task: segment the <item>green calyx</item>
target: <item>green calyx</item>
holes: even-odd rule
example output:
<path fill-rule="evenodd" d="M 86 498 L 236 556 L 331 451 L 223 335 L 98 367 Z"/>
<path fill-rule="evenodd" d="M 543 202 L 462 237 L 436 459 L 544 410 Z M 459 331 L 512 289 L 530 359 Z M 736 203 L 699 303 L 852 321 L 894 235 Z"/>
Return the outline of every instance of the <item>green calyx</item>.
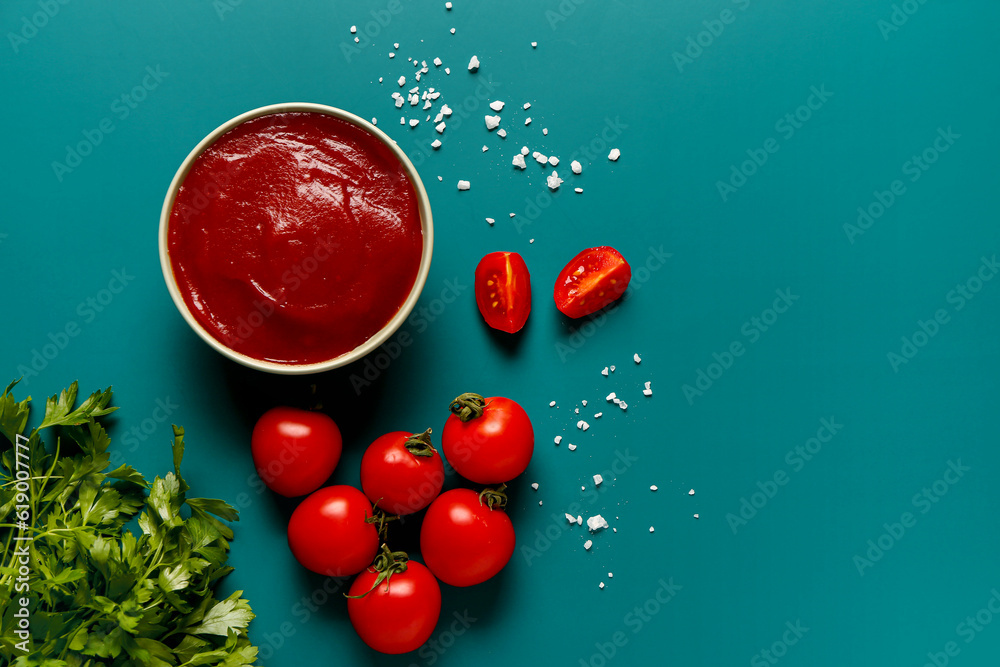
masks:
<path fill-rule="evenodd" d="M 376 506 L 373 506 L 372 515 L 366 518 L 364 522 L 378 526 L 377 527 L 379 539 L 384 542 L 386 539 L 388 526 L 389 522 L 400 519 L 398 516 L 389 514 L 380 509 Z"/>
<path fill-rule="evenodd" d="M 496 488 L 487 488 L 480 492 L 479 497 L 480 504 L 485 504 L 491 509 L 505 509 L 508 501 L 508 496 L 504 493 L 507 488 L 505 482 Z"/>
<path fill-rule="evenodd" d="M 388 583 L 391 577 L 395 574 L 401 573 L 406 571 L 408 566 L 408 556 L 406 552 L 392 552 L 384 542 L 381 546 L 381 551 L 372 564 L 371 569 L 377 571 L 378 575 L 372 587 L 367 591 L 360 595 L 353 596 L 345 594 L 345 597 L 357 599 L 365 597 L 380 587 L 382 583 Z"/>
<path fill-rule="evenodd" d="M 423 433 L 410 436 L 406 441 L 404 445 L 411 454 L 421 457 L 431 457 L 438 451 L 431 445 L 431 437 L 432 429 L 428 428 Z"/>
<path fill-rule="evenodd" d="M 450 411 L 456 415 L 463 423 L 482 416 L 486 406 L 486 402 L 483 396 L 475 393 L 464 393 L 454 399 L 449 406 Z"/>

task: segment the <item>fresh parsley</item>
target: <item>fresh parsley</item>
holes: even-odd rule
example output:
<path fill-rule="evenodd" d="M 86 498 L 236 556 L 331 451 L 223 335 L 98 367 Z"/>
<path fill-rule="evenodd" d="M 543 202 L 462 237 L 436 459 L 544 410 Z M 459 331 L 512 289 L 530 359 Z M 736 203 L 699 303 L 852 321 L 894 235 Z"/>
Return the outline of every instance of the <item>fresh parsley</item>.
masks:
<path fill-rule="evenodd" d="M 247 626 L 255 616 L 239 590 L 223 600 L 216 599 L 214 590 L 220 579 L 233 570 L 225 565 L 233 532 L 225 522 L 238 520 L 237 510 L 220 500 L 187 497 L 188 487 L 180 473 L 185 431 L 173 426 L 173 471 L 150 482 L 128 464 L 110 470 L 109 437 L 100 419 L 114 411 L 111 389 L 95 392 L 77 406 L 77 383 L 47 401 L 43 421 L 25 437 L 31 398 L 15 401 L 12 383 L 0 394 L 0 431 L 10 445 L 0 440 L 0 615 L 0 660 L 16 667 L 83 667 L 93 665 L 137 665 L 194 667 L 200 665 L 240 666 L 254 663 L 258 651 L 247 638 Z M 16 634 L 23 620 L 15 616 L 26 601 L 30 632 L 26 643 Z M 40 436 L 48 428 L 55 436 L 54 452 L 48 452 Z M 18 474 L 28 485 L 27 493 L 18 494 Z M 137 516 L 135 533 L 125 525 Z M 28 575 L 20 568 L 27 560 Z"/>

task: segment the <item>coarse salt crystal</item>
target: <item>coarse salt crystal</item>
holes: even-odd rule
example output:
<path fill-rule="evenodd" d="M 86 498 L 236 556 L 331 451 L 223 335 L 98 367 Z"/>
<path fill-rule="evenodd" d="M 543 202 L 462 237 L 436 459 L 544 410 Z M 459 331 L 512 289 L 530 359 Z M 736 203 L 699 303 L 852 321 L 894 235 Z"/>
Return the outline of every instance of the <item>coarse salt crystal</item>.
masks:
<path fill-rule="evenodd" d="M 436 177 L 438 178 L 439 182 L 443 181 L 443 177 L 441 176 Z"/>
<path fill-rule="evenodd" d="M 575 414 L 579 414 L 579 408 L 575 408 L 574 411 Z"/>
<path fill-rule="evenodd" d="M 547 185 L 549 189 L 553 191 L 557 190 L 564 181 L 558 175 L 558 173 L 554 171 L 552 174 L 547 177 Z"/>
<path fill-rule="evenodd" d="M 641 363 L 641 358 L 639 354 L 635 353 L 633 357 L 634 362 L 637 364 Z"/>
<path fill-rule="evenodd" d="M 444 104 L 441 108 L 440 113 L 447 117 L 451 116 L 453 112 L 451 108 L 446 104 Z"/>
<path fill-rule="evenodd" d="M 649 531 L 651 533 L 655 532 L 654 531 L 654 527 L 652 526 L 650 526 Z"/>
<path fill-rule="evenodd" d="M 447 10 L 451 10 L 453 5 L 452 6 L 452 2 L 447 2 L 446 1 L 445 6 Z"/>
<path fill-rule="evenodd" d="M 533 120 L 529 117 L 525 120 L 524 124 L 525 126 L 530 125 L 530 124 L 532 121 Z"/>
<path fill-rule="evenodd" d="M 433 64 L 438 67 L 442 65 L 442 61 L 439 57 L 435 57 L 433 61 Z"/>
<path fill-rule="evenodd" d="M 397 82 L 400 87 L 404 86 L 406 81 L 406 80 L 405 76 L 400 76 Z"/>
<path fill-rule="evenodd" d="M 503 108 L 505 104 L 504 102 L 498 100 L 490 103 L 490 108 L 496 112 L 500 112 Z"/>
<path fill-rule="evenodd" d="M 406 124 L 406 120 L 405 117 L 401 117 L 400 119 L 400 123 L 401 125 L 405 125 Z"/>
<path fill-rule="evenodd" d="M 480 62 L 477 56 L 473 55 L 468 65 L 468 70 L 471 72 L 477 72 L 480 66 Z"/>
<path fill-rule="evenodd" d="M 559 159 L 555 156 L 550 156 L 548 160 L 548 163 L 552 166 L 557 166 L 559 162 Z"/>
<path fill-rule="evenodd" d="M 583 188 L 577 187 L 573 189 L 577 194 L 583 193 Z"/>
<path fill-rule="evenodd" d="M 531 485 L 534 490 L 536 490 L 539 488 L 539 484 L 536 482 L 537 483 L 532 483 Z"/>
<path fill-rule="evenodd" d="M 446 123 L 443 121 L 441 122 L 435 126 L 436 131 L 439 133 L 443 133 L 446 127 Z"/>
<path fill-rule="evenodd" d="M 609 578 L 613 578 L 613 576 L 614 576 L 612 572 L 609 572 L 608 575 Z"/>
<path fill-rule="evenodd" d="M 609 371 L 608 367 L 605 367 L 601 372 L 602 375 L 606 377 L 609 375 Z"/>
<path fill-rule="evenodd" d="M 432 142 L 432 146 L 435 150 L 441 147 L 442 143 L 440 140 L 436 139 Z"/>
<path fill-rule="evenodd" d="M 499 124 L 501 119 L 500 116 L 495 116 L 485 115 L 485 123 L 488 130 L 492 130 L 496 128 Z"/>
<path fill-rule="evenodd" d="M 469 190 L 471 186 L 470 182 L 466 180 L 459 180 L 458 183 L 458 190 Z"/>
<path fill-rule="evenodd" d="M 604 582 L 600 582 L 599 584 L 599 588 L 601 589 L 605 588 L 605 586 Z"/>
<path fill-rule="evenodd" d="M 493 218 L 486 218 L 486 220 L 490 226 L 494 225 L 495 221 Z"/>
<path fill-rule="evenodd" d="M 540 500 L 538 503 L 540 507 L 541 506 L 543 505 L 543 501 Z"/>
<path fill-rule="evenodd" d="M 394 52 L 390 52 L 389 54 L 389 58 L 391 59 L 395 58 L 395 54 L 396 55 Z"/>
<path fill-rule="evenodd" d="M 576 425 L 578 429 L 581 429 L 584 423 L 584 421 L 583 420 L 579 420 Z"/>
<path fill-rule="evenodd" d="M 569 524 L 575 524 L 576 520 L 574 516 L 568 513 L 565 513 L 565 516 Z"/>
<path fill-rule="evenodd" d="M 548 130 L 547 128 L 543 128 L 542 131 L 543 135 L 547 136 L 548 132 Z"/>
<path fill-rule="evenodd" d="M 514 212 L 510 213 L 509 212 L 509 217 L 512 218 L 514 218 L 516 215 L 516 213 L 512 213 Z"/>
<path fill-rule="evenodd" d="M 450 75 L 450 68 L 447 68 L 446 66 L 445 71 L 446 75 Z"/>
<path fill-rule="evenodd" d="M 554 442 L 557 446 L 558 445 L 560 444 L 562 440 L 562 436 L 561 435 L 557 435 L 556 437 L 555 435 Z"/>
<path fill-rule="evenodd" d="M 701 517 L 697 513 L 693 515 L 693 518 L 698 519 Z"/>
<path fill-rule="evenodd" d="M 394 47 L 395 49 L 399 49 L 399 43 L 394 43 Z"/>
<path fill-rule="evenodd" d="M 502 128 L 497 131 L 497 135 L 502 138 L 506 138 L 507 133 L 505 129 Z"/>
<path fill-rule="evenodd" d="M 603 414 L 603 412 L 597 412 L 599 413 L 595 413 L 594 418 L 596 419 L 600 418 Z"/>
<path fill-rule="evenodd" d="M 616 367 L 615 365 L 611 365 L 610 368 L 610 370 L 612 373 L 615 372 Z"/>
<path fill-rule="evenodd" d="M 588 518 L 587 523 L 588 529 L 592 532 L 607 528 L 609 523 L 599 514 Z"/>
<path fill-rule="evenodd" d="M 578 175 L 582 173 L 582 164 L 578 161 L 575 160 L 571 162 L 571 169 L 573 173 Z"/>
<path fill-rule="evenodd" d="M 528 110 L 531 106 L 531 104 L 529 103 L 524 103 L 523 108 L 524 110 Z"/>
<path fill-rule="evenodd" d="M 528 147 L 526 146 L 522 146 L 521 150 L 521 154 L 526 156 L 527 155 L 528 155 L 530 151 Z"/>
<path fill-rule="evenodd" d="M 569 444 L 567 448 L 571 451 L 575 451 L 577 447 L 573 444 Z"/>
<path fill-rule="evenodd" d="M 582 525 L 583 521 L 583 517 L 578 515 L 576 518 L 576 522 L 578 525 Z"/>
<path fill-rule="evenodd" d="M 482 152 L 486 152 L 489 150 L 487 146 L 485 145 L 483 145 L 482 148 Z"/>
<path fill-rule="evenodd" d="M 454 35 L 456 33 L 456 29 L 455 28 L 451 28 L 449 33 Z"/>
<path fill-rule="evenodd" d="M 409 122 L 410 128 L 415 127 L 420 123 L 419 119 L 411 119 Z"/>
<path fill-rule="evenodd" d="M 624 401 L 620 401 L 618 405 L 623 411 L 627 410 L 628 406 L 628 404 Z"/>
<path fill-rule="evenodd" d="M 584 543 L 584 547 L 586 550 L 590 550 L 593 544 L 592 540 L 588 540 Z"/>
<path fill-rule="evenodd" d="M 541 153 L 536 151 L 532 153 L 532 155 L 536 161 L 543 165 L 547 165 L 548 161 L 548 157 Z"/>
<path fill-rule="evenodd" d="M 695 491 L 693 488 L 689 490 L 688 495 L 691 496 L 695 495 Z"/>
<path fill-rule="evenodd" d="M 518 154 L 513 157 L 512 161 L 512 165 L 521 169 L 525 169 L 526 165 L 523 154 Z"/>
<path fill-rule="evenodd" d="M 537 42 L 531 42 L 532 49 L 537 47 Z"/>
<path fill-rule="evenodd" d="M 530 239 L 529 240 L 529 244 L 532 244 L 536 241 L 534 240 L 536 239 L 532 238 Z"/>
<path fill-rule="evenodd" d="M 606 396 L 606 401 L 610 402 L 615 400 L 616 396 L 615 392 L 612 392 Z"/>
<path fill-rule="evenodd" d="M 621 154 L 619 149 L 615 148 L 609 152 L 608 159 L 611 161 L 617 161 Z"/>
<path fill-rule="evenodd" d="M 549 405 L 550 407 L 554 407 L 556 405 L 556 401 L 554 400 L 552 401 L 550 401 Z"/>
<path fill-rule="evenodd" d="M 593 479 L 595 486 L 599 486 L 603 481 L 603 479 L 602 475 L 598 474 L 597 474 L 593 476 Z"/>
<path fill-rule="evenodd" d="M 650 488 L 650 490 L 654 492 L 658 490 L 658 487 L 655 485 L 651 485 Z"/>
<path fill-rule="evenodd" d="M 357 32 L 357 28 L 356 25 L 352 25 L 350 29 L 350 31 L 353 35 L 354 34 Z"/>
<path fill-rule="evenodd" d="M 360 43 L 360 39 L 359 37 L 355 37 L 354 39 L 355 43 Z"/>

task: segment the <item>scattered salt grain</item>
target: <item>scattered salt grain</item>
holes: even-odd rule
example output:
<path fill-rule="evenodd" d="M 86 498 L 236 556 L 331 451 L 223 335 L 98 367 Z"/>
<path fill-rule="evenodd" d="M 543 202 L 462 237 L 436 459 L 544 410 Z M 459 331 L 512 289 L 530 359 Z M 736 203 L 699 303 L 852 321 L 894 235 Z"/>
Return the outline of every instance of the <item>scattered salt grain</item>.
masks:
<path fill-rule="evenodd" d="M 583 521 L 583 517 L 578 515 L 576 519 L 576 523 L 579 525 L 582 525 Z"/>
<path fill-rule="evenodd" d="M 562 436 L 561 435 L 557 435 L 556 437 L 555 435 L 554 442 L 557 446 L 558 445 L 560 444 L 562 440 Z"/>
<path fill-rule="evenodd" d="M 538 490 L 539 486 L 540 485 L 536 482 L 537 483 L 532 483 L 531 485 L 534 490 Z"/>
<path fill-rule="evenodd" d="M 649 531 L 651 533 L 655 532 L 654 531 L 654 527 L 652 526 L 650 526 Z"/>
<path fill-rule="evenodd" d="M 588 529 L 592 532 L 607 528 L 608 523 L 600 514 L 587 518 L 587 523 Z"/>
<path fill-rule="evenodd" d="M 529 116 L 528 119 L 527 117 L 524 123 L 525 125 L 526 126 L 531 124 L 532 120 Z"/>
<path fill-rule="evenodd" d="M 445 122 L 441 121 L 438 125 L 435 126 L 436 131 L 439 133 L 443 133 L 446 127 L 446 126 Z"/>
<path fill-rule="evenodd" d="M 579 194 L 583 193 L 583 188 L 577 187 L 578 188 L 574 188 L 574 191 Z"/>
<path fill-rule="evenodd" d="M 603 479 L 602 475 L 598 474 L 597 474 L 593 476 L 593 479 L 595 486 L 599 486 L 603 481 Z"/>
<path fill-rule="evenodd" d="M 611 402 L 611 401 L 615 401 L 616 397 L 616 396 L 615 392 L 612 392 L 606 396 L 606 401 Z"/>
<path fill-rule="evenodd" d="M 502 128 L 497 131 L 497 136 L 504 138 L 506 137 L 507 133 L 505 129 Z"/>
<path fill-rule="evenodd" d="M 468 70 L 471 72 L 477 72 L 480 66 L 480 62 L 477 56 L 473 55 L 468 65 Z"/>
<path fill-rule="evenodd" d="M 440 113 L 447 117 L 449 117 L 452 115 L 453 111 L 447 104 L 443 104 L 441 108 Z"/>
<path fill-rule="evenodd" d="M 482 152 L 486 152 L 490 149 L 485 145 L 483 145 L 482 148 Z"/>
<path fill-rule="evenodd" d="M 695 495 L 695 491 L 694 489 L 690 489 L 688 493 L 689 496 L 691 496 Z"/>
<path fill-rule="evenodd" d="M 547 177 L 547 185 L 551 191 L 556 191 L 564 181 L 558 175 L 558 173 L 554 171 L 552 174 Z"/>
<path fill-rule="evenodd" d="M 487 221 L 489 225 L 493 226 L 495 222 L 496 221 L 492 218 L 486 218 L 486 222 Z"/>
<path fill-rule="evenodd" d="M 577 447 L 573 444 L 569 444 L 567 448 L 571 451 L 575 451 Z"/>
<path fill-rule="evenodd" d="M 354 39 L 355 43 L 360 43 L 360 38 L 356 37 Z"/>
<path fill-rule="evenodd" d="M 356 25 L 352 25 L 350 29 L 351 34 L 356 34 L 357 30 L 357 29 Z"/>
<path fill-rule="evenodd" d="M 410 128 L 415 127 L 420 123 L 419 119 L 411 119 L 409 122 Z"/>
<path fill-rule="evenodd" d="M 522 146 L 521 150 L 521 154 L 526 156 L 527 155 L 528 155 L 530 151 L 528 147 L 526 146 Z"/>
<path fill-rule="evenodd" d="M 608 159 L 611 161 L 617 161 L 621 154 L 619 149 L 615 148 L 609 152 Z"/>
<path fill-rule="evenodd" d="M 405 76 L 400 76 L 398 80 L 398 85 L 401 87 L 405 85 L 406 80 Z"/>
<path fill-rule="evenodd" d="M 552 401 L 550 401 L 549 405 L 550 407 L 554 407 L 556 405 L 556 401 L 554 400 Z M 488 218 L 487 220 L 489 220 Z"/>
<path fill-rule="evenodd" d="M 593 544 L 592 540 L 587 540 L 584 544 L 585 551 L 586 550 L 590 550 Z"/>
<path fill-rule="evenodd" d="M 435 57 L 433 61 L 433 64 L 437 67 L 441 66 L 442 65 L 442 61 L 439 57 Z"/>
<path fill-rule="evenodd" d="M 377 118 L 375 117 L 372 118 L 372 123 L 373 125 L 377 125 Z"/>
<path fill-rule="evenodd" d="M 432 143 L 432 148 L 437 149 L 441 147 L 442 143 L 440 140 L 436 139 Z"/>
<path fill-rule="evenodd" d="M 548 160 L 548 163 L 552 166 L 557 166 L 559 162 L 559 159 L 555 156 L 550 156 Z"/>
<path fill-rule="evenodd" d="M 523 108 L 524 110 L 528 110 L 531 106 L 531 104 L 529 103 L 524 103 Z"/>
<path fill-rule="evenodd" d="M 614 576 L 612 572 L 609 572 L 608 575 L 609 578 L 613 578 L 613 576 Z"/>
<path fill-rule="evenodd" d="M 639 354 L 635 353 L 633 357 L 634 362 L 637 364 L 641 363 L 641 358 Z"/>
<path fill-rule="evenodd" d="M 452 2 L 446 2 L 445 4 L 446 10 L 451 10 L 453 5 L 452 6 Z"/>
<path fill-rule="evenodd" d="M 450 68 L 447 68 L 446 66 L 445 71 L 446 75 L 450 75 Z"/>
<path fill-rule="evenodd" d="M 609 375 L 609 371 L 608 367 L 605 367 L 601 372 L 602 375 L 606 377 Z"/>
<path fill-rule="evenodd" d="M 466 180 L 458 180 L 458 190 L 469 190 L 471 186 L 470 182 Z"/>
<path fill-rule="evenodd" d="M 628 407 L 628 404 L 624 401 L 619 401 L 618 406 L 622 409 L 620 410 L 626 411 Z"/>
<path fill-rule="evenodd" d="M 485 115 L 485 123 L 488 130 L 493 130 L 499 125 L 500 121 L 500 116 L 495 116 Z"/>
<path fill-rule="evenodd" d="M 547 136 L 548 132 L 548 130 L 547 128 L 543 128 L 542 131 L 543 135 Z"/>
<path fill-rule="evenodd" d="M 658 487 L 655 485 L 651 485 L 650 488 L 650 490 L 654 492 L 658 490 Z"/>
<path fill-rule="evenodd" d="M 513 157 L 512 161 L 512 165 L 521 169 L 525 169 L 526 166 L 523 154 L 518 154 Z"/>
<path fill-rule="evenodd" d="M 455 28 L 451 28 L 450 30 L 450 34 L 454 35 L 456 33 L 456 29 Z"/>
<path fill-rule="evenodd" d="M 565 516 L 569 524 L 575 524 L 576 520 L 574 516 L 568 513 L 565 513 Z"/>
<path fill-rule="evenodd" d="M 651 386 L 651 382 L 647 380 L 644 384 L 643 394 L 646 396 L 651 396 L 652 394 Z"/>
<path fill-rule="evenodd" d="M 399 49 L 400 46 L 399 43 L 394 43 L 394 47 L 395 49 Z"/>
<path fill-rule="evenodd" d="M 502 111 L 505 104 L 504 102 L 498 100 L 490 103 L 490 107 L 493 111 L 498 112 Z"/>
<path fill-rule="evenodd" d="M 531 42 L 532 49 L 533 48 L 537 48 L 537 42 Z"/>
<path fill-rule="evenodd" d="M 582 164 L 578 161 L 575 160 L 571 162 L 571 169 L 573 173 L 578 175 L 582 173 Z"/>
<path fill-rule="evenodd" d="M 597 412 L 599 413 L 595 413 L 594 417 L 595 419 L 599 419 L 603 414 L 603 412 Z"/>
<path fill-rule="evenodd" d="M 606 588 L 605 587 L 605 583 L 604 582 L 600 582 L 599 584 L 599 588 L 602 589 Z"/>
<path fill-rule="evenodd" d="M 389 54 L 389 58 L 392 59 L 394 58 L 396 54 L 394 52 L 390 52 Z"/>
<path fill-rule="evenodd" d="M 610 371 L 613 373 L 614 371 L 615 373 L 616 367 L 615 365 L 611 365 L 610 367 Z"/>

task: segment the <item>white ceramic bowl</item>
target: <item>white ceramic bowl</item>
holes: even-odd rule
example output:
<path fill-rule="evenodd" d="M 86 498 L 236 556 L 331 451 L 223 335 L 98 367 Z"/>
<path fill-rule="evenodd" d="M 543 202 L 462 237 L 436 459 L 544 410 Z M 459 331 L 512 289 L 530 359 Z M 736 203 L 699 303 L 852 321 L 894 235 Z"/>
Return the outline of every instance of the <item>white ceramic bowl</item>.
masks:
<path fill-rule="evenodd" d="M 426 281 L 431 262 L 433 245 L 433 226 L 430 205 L 426 190 L 413 164 L 393 140 L 371 123 L 349 112 L 330 106 L 308 103 L 281 103 L 258 108 L 239 115 L 216 128 L 197 145 L 181 164 L 169 187 L 161 212 L 159 231 L 159 250 L 161 266 L 168 290 L 178 310 L 194 332 L 213 348 L 230 359 L 256 370 L 280 374 L 308 374 L 321 372 L 344 366 L 360 359 L 383 344 L 401 325 L 410 314 L 418 299 Z M 389 148 L 402 165 L 416 194 L 423 238 L 422 254 L 416 279 L 406 299 L 394 317 L 369 339 L 352 350 L 334 358 L 311 364 L 289 364 L 263 361 L 235 351 L 209 333 L 192 315 L 177 284 L 169 256 L 168 235 L 171 212 L 178 191 L 194 162 L 202 153 L 225 133 L 244 122 L 266 114 L 308 112 L 326 114 L 350 123 L 364 130 L 375 139 Z"/>

